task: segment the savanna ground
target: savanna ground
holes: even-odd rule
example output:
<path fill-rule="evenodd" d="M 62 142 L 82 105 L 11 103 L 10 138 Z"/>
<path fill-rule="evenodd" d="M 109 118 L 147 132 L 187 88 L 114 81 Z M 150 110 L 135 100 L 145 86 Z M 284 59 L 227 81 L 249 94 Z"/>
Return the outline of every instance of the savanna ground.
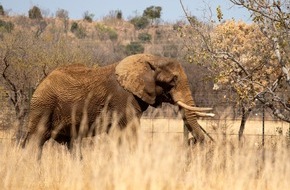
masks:
<path fill-rule="evenodd" d="M 236 136 L 215 135 L 216 143 L 207 143 L 203 146 L 191 147 L 184 147 L 181 132 L 181 137 L 169 135 L 161 132 L 152 140 L 151 135 L 143 126 L 139 132 L 138 144 L 132 149 L 131 141 L 123 141 L 122 146 L 118 145 L 113 136 L 98 136 L 92 140 L 86 139 L 82 149 L 83 159 L 79 161 L 76 151 L 72 154 L 64 147 L 50 140 L 45 146 L 41 162 L 37 161 L 36 149 L 32 144 L 25 149 L 18 148 L 14 140 L 10 140 L 7 132 L 6 139 L 0 142 L 0 185 L 1 189 L 125 189 L 240 189 L 289 189 L 290 185 L 289 179 L 290 175 L 290 149 L 284 136 L 266 139 L 264 148 L 258 144 L 260 138 L 249 138 L 245 136 L 243 143 L 239 143 Z M 165 122 L 163 126 L 167 126 L 169 122 Z M 5 133 L 1 136 L 5 137 Z"/>

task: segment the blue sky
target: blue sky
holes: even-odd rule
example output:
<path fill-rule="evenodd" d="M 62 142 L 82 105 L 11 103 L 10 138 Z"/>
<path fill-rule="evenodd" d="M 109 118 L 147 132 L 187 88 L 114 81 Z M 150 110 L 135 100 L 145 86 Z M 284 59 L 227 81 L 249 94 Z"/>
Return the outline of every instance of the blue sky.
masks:
<path fill-rule="evenodd" d="M 81 19 L 85 11 L 94 14 L 94 20 L 102 19 L 105 16 L 112 10 L 121 10 L 123 14 L 123 18 L 127 19 L 130 16 L 135 16 L 137 12 L 140 16 L 146 8 L 152 5 L 162 7 L 162 15 L 161 17 L 164 21 L 173 22 L 184 18 L 184 14 L 180 4 L 179 0 L 106 0 L 0 0 L 0 5 L 1 3 L 6 11 L 7 9 L 10 15 L 27 15 L 29 9 L 35 5 L 46 12 L 50 16 L 54 14 L 57 9 L 66 9 L 69 13 L 69 17 L 73 19 Z M 237 20 L 243 20 L 249 23 L 249 13 L 245 10 L 232 5 L 229 0 L 183 0 L 183 3 L 187 10 L 189 10 L 191 14 L 201 19 L 203 18 L 205 9 L 207 9 L 207 18 L 209 13 L 206 3 L 211 7 L 212 12 L 215 16 L 217 6 L 220 5 L 225 19 L 235 18 Z"/>

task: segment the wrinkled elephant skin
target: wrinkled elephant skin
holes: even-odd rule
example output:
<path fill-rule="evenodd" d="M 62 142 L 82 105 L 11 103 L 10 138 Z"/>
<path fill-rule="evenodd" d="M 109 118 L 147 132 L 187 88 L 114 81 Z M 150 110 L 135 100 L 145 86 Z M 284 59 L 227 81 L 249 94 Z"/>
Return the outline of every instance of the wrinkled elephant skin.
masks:
<path fill-rule="evenodd" d="M 71 65 L 58 68 L 51 72 L 39 85 L 33 95 L 30 108 L 28 127 L 28 131 L 23 146 L 30 137 L 39 134 L 38 143 L 40 150 L 48 139 L 52 138 L 61 143 L 65 143 L 69 146 L 72 139 L 76 136 L 86 137 L 89 133 L 95 135 L 97 126 L 101 124 L 104 131 L 109 132 L 112 125 L 114 113 L 118 115 L 118 119 L 117 123 L 121 130 L 126 127 L 129 121 L 135 118 L 139 120 L 142 114 L 150 105 L 154 107 L 160 106 L 164 102 L 168 102 L 174 104 L 181 102 L 191 107 L 195 106 L 191 93 L 186 75 L 180 63 L 173 59 L 155 56 L 148 54 L 137 54 L 126 58 L 117 63 L 103 67 L 91 68 L 80 65 Z M 197 114 L 199 112 L 183 108 L 182 104 L 178 104 L 183 114 L 183 118 L 187 125 L 189 130 L 199 142 L 204 141 L 204 135 L 197 121 Z M 106 111 L 107 121 L 102 123 L 100 119 L 96 121 Z M 83 123 L 85 119 L 85 128 L 80 127 Z M 127 111 L 128 107 L 131 107 L 133 111 Z"/>

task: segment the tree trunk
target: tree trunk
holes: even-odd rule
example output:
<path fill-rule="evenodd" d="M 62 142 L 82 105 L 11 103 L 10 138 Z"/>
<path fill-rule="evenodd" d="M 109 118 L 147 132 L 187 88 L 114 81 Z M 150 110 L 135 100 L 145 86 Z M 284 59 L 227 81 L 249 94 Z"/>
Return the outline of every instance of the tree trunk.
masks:
<path fill-rule="evenodd" d="M 16 113 L 16 128 L 17 126 L 16 139 L 18 143 L 20 139 L 21 140 L 24 134 L 25 128 L 24 122 L 27 114 L 28 112 L 28 111 L 26 108 L 22 108 L 21 110 L 20 106 L 16 105 L 15 109 Z M 25 107 L 25 106 L 26 105 L 22 106 Z"/>
<path fill-rule="evenodd" d="M 243 134 L 245 127 L 246 122 L 251 112 L 251 111 L 250 107 L 249 109 L 246 109 L 243 105 L 242 108 L 242 116 L 239 132 L 239 140 L 240 142 L 243 136 Z"/>

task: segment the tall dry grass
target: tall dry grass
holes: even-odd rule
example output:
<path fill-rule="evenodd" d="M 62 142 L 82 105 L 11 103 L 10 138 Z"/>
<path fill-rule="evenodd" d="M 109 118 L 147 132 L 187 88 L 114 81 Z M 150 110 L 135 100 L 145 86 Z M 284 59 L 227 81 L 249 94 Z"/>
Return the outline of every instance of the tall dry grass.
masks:
<path fill-rule="evenodd" d="M 42 159 L 38 163 L 35 147 L 31 145 L 24 149 L 19 148 L 13 141 L 0 141 L 0 189 L 103 189 L 116 189 L 120 190 L 137 189 L 257 189 L 290 189 L 290 150 L 285 144 L 283 140 L 277 140 L 273 143 L 268 143 L 264 149 L 254 145 L 255 143 L 245 141 L 241 146 L 236 140 L 223 137 L 219 138 L 215 144 L 208 143 L 204 145 L 191 148 L 185 148 L 180 140 L 173 138 L 168 138 L 166 134 L 160 135 L 152 141 L 141 130 L 139 133 L 138 144 L 132 149 L 129 141 L 123 141 L 120 146 L 112 136 L 98 136 L 92 141 L 87 139 L 83 144 L 82 151 L 83 159 L 79 160 L 75 155 L 68 152 L 66 148 L 52 141 L 48 142 L 44 147 Z"/>

